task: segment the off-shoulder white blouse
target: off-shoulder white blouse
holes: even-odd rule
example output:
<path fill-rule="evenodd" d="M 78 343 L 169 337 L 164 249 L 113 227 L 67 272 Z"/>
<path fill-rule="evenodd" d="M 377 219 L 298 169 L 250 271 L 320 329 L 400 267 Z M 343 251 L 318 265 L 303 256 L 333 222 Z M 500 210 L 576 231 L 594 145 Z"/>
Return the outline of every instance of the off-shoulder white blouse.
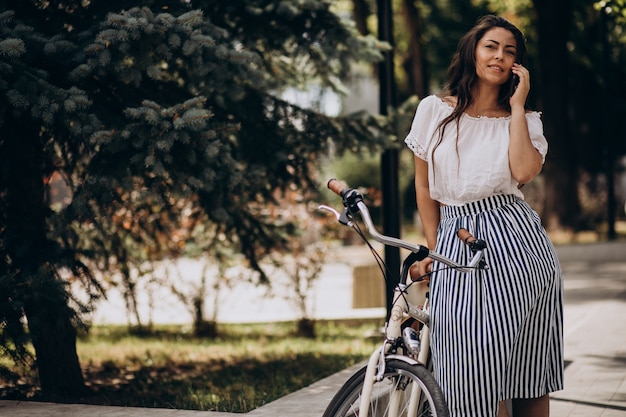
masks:
<path fill-rule="evenodd" d="M 508 159 L 510 116 L 493 118 L 487 117 L 473 117 L 463 113 L 459 122 L 459 135 L 457 144 L 457 124 L 453 121 L 447 125 L 441 142 L 436 146 L 440 136 L 439 123 L 453 111 L 453 107 L 436 96 L 432 95 L 423 99 L 419 104 L 409 133 L 404 141 L 415 155 L 428 163 L 429 186 L 431 198 L 447 205 L 461 205 L 497 194 L 513 194 L 523 199 L 524 197 L 511 173 Z M 528 112 L 526 116 L 531 142 L 545 161 L 548 145 L 543 133 L 543 128 L 540 112 Z"/>

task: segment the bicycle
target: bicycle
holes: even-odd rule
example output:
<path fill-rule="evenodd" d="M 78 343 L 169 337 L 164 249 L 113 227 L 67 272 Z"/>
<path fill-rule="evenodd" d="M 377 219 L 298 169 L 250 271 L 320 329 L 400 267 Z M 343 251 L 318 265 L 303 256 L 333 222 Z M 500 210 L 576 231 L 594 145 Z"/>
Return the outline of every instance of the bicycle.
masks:
<path fill-rule="evenodd" d="M 372 353 L 367 363 L 348 379 L 331 400 L 322 417 L 415 417 L 445 417 L 449 415 L 443 394 L 432 373 L 430 361 L 430 343 L 428 291 L 411 291 L 416 282 L 425 282 L 424 277 L 418 277 L 415 281 L 409 278 L 410 268 L 414 263 L 429 257 L 447 267 L 466 272 L 481 268 L 488 268 L 482 256 L 487 243 L 474 237 L 465 229 L 459 229 L 458 237 L 468 245 L 474 256 L 467 265 L 461 265 L 423 246 L 378 233 L 360 191 L 332 178 L 327 185 L 329 189 L 342 198 L 344 207 L 342 213 L 327 205 L 320 205 L 319 209 L 333 213 L 340 224 L 353 228 L 368 246 L 377 261 L 386 280 L 391 272 L 387 270 L 384 262 L 360 227 L 354 216 L 358 213 L 372 239 L 386 245 L 405 249 L 410 252 L 403 262 L 398 283 L 395 287 L 391 308 L 385 323 L 383 343 Z"/>

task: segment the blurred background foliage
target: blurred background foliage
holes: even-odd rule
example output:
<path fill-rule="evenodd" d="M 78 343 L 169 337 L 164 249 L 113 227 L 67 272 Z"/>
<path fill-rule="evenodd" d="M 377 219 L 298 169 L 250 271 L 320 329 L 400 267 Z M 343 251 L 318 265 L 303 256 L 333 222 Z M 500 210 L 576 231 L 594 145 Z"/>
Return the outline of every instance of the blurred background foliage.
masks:
<path fill-rule="evenodd" d="M 544 126 L 551 148 L 544 173 L 527 192 L 551 231 L 563 231 L 569 239 L 586 230 L 601 238 L 616 239 L 619 220 L 624 218 L 625 181 L 623 176 L 625 146 L 623 121 L 625 116 L 625 1 L 543 0 L 392 0 L 394 39 L 391 44 L 378 41 L 375 0 L 235 0 L 65 1 L 3 0 L 0 15 L 0 338 L 3 354 L 23 363 L 35 360 L 44 392 L 74 396 L 85 390 L 75 346 L 76 328 L 111 286 L 123 289 L 129 315 L 136 311 L 138 284 L 160 261 L 187 256 L 202 258 L 215 266 L 246 264 L 256 282 L 270 281 L 263 264 L 273 254 L 291 250 L 296 241 L 308 238 L 301 213 L 309 213 L 326 233 L 329 220 L 316 216 L 310 202 L 329 200 L 323 184 L 332 175 L 365 189 L 374 207 L 380 206 L 380 153 L 386 149 L 401 149 L 400 182 L 404 220 L 413 229 L 412 160 L 402 144 L 419 98 L 443 90 L 446 70 L 459 38 L 485 13 L 499 13 L 519 25 L 527 36 L 533 85 L 529 105 L 544 113 Z M 398 105 L 384 117 L 377 108 L 379 60 L 393 49 Z M 199 329 L 206 319 L 195 295 L 173 288 L 188 303 Z M 204 284 L 196 290 L 205 295 L 216 288 Z M 145 326 L 138 314 L 132 325 Z M 81 298 L 69 286 L 81 288 Z M 228 277 L 224 268 L 216 276 Z"/>

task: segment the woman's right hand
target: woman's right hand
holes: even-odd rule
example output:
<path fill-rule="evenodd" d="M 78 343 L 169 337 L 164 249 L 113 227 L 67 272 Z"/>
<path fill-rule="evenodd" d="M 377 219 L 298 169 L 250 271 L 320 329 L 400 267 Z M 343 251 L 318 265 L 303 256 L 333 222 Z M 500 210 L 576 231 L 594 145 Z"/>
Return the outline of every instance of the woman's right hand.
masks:
<path fill-rule="evenodd" d="M 409 269 L 409 276 L 412 281 L 417 281 L 430 280 L 430 274 L 432 271 L 432 264 L 433 260 L 431 258 L 427 258 L 419 262 L 414 263 Z"/>

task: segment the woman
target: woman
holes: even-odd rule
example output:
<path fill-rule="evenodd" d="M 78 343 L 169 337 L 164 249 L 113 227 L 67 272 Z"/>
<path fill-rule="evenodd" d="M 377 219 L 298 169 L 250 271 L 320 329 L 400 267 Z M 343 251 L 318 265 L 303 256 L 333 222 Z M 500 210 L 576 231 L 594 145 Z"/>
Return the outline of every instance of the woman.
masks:
<path fill-rule="evenodd" d="M 563 373 L 562 346 L 562 283 L 560 266 L 553 247 L 535 212 L 528 206 L 519 188 L 533 179 L 541 170 L 547 150 L 540 113 L 526 111 L 526 101 L 530 88 L 529 71 L 521 64 L 526 56 L 523 34 L 506 19 L 486 15 L 462 38 L 449 68 L 448 94 L 440 96 L 430 96 L 420 101 L 410 132 L 405 141 L 415 155 L 415 184 L 419 214 L 428 246 L 461 263 L 466 263 L 470 256 L 468 247 L 455 236 L 461 226 L 488 243 L 485 259 L 490 269 L 467 274 L 438 269 L 437 263 L 427 260 L 419 264 L 420 274 L 431 273 L 432 349 L 435 375 L 443 390 L 452 416 L 509 416 L 505 401 L 510 400 L 515 416 L 549 417 L 549 392 L 562 389 Z"/>

